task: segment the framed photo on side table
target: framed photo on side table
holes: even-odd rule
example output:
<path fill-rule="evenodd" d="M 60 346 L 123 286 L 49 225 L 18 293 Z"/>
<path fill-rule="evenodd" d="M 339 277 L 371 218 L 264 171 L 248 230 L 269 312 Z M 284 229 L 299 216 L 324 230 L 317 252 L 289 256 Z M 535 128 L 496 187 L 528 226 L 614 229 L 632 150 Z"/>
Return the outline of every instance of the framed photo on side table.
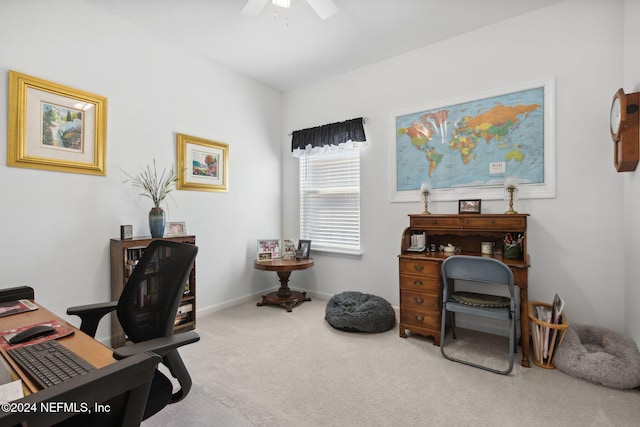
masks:
<path fill-rule="evenodd" d="M 283 257 L 286 259 L 294 259 L 295 257 L 296 248 L 296 244 L 295 240 L 289 239 L 284 239 L 283 242 Z"/>
<path fill-rule="evenodd" d="M 281 247 L 279 239 L 268 239 L 264 240 L 258 240 L 258 260 L 260 261 L 274 259 L 281 257 Z M 270 255 L 268 258 L 266 254 Z"/>
<path fill-rule="evenodd" d="M 7 159 L 7 166 L 63 172 L 98 175 L 106 175 L 105 153 L 106 149 L 106 132 L 107 98 L 9 70 L 9 97 Z"/>
<path fill-rule="evenodd" d="M 301 259 L 309 259 L 310 252 L 311 240 L 299 240 L 298 249 L 296 252 L 296 258 Z"/>

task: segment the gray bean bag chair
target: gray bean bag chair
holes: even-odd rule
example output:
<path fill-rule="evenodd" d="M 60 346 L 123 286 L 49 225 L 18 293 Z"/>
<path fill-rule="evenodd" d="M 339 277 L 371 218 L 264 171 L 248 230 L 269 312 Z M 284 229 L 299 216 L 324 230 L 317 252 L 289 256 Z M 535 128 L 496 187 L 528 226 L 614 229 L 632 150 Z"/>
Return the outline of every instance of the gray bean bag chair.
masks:
<path fill-rule="evenodd" d="M 395 312 L 390 303 L 378 296 L 356 292 L 347 291 L 333 296 L 328 302 L 326 307 L 325 318 L 332 327 L 349 332 L 384 332 L 395 326 Z"/>
<path fill-rule="evenodd" d="M 598 384 L 618 389 L 628 389 L 640 387 L 640 353 L 634 341 L 630 340 L 619 334 L 608 329 L 590 326 L 572 325 L 566 332 L 565 336 L 554 357 L 554 364 L 556 368 L 570 375 Z"/>

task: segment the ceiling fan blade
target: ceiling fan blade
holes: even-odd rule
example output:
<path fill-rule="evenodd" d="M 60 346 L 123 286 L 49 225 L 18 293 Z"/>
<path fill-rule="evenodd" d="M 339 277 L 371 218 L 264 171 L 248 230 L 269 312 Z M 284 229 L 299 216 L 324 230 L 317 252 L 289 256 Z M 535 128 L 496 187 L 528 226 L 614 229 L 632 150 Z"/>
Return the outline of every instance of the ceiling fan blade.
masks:
<path fill-rule="evenodd" d="M 308 3 L 315 12 L 319 15 L 322 20 L 326 19 L 333 15 L 338 9 L 334 2 L 331 0 L 307 0 Z"/>
<path fill-rule="evenodd" d="M 243 7 L 241 11 L 242 14 L 254 16 L 259 14 L 265 6 L 269 0 L 247 0 L 246 4 Z"/>

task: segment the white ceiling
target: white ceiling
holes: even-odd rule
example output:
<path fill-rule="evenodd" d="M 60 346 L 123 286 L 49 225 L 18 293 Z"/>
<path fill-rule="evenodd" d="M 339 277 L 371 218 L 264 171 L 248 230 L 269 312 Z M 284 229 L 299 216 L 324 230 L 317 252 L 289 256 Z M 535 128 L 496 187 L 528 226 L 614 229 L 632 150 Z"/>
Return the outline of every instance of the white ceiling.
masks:
<path fill-rule="evenodd" d="M 304 0 L 291 0 L 291 7 L 287 9 L 276 7 L 269 2 L 258 16 L 247 16 L 240 13 L 246 0 L 83 0 L 137 25 L 159 38 L 203 54 L 218 62 L 277 90 L 282 92 L 340 74 L 503 20 L 555 3 L 561 0 L 334 0 L 339 12 L 322 21 Z"/>

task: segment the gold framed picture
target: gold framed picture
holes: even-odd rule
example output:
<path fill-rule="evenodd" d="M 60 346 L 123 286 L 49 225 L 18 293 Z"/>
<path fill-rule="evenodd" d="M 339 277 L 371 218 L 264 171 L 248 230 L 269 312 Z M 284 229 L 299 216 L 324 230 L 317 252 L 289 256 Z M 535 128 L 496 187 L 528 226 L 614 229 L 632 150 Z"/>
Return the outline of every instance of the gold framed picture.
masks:
<path fill-rule="evenodd" d="M 105 155 L 106 151 L 106 132 L 107 98 L 94 94 L 9 70 L 9 96 L 7 162 L 8 166 L 64 172 L 98 175 L 106 175 Z"/>
<path fill-rule="evenodd" d="M 177 133 L 177 149 L 178 179 L 176 189 L 223 192 L 228 191 L 228 174 L 229 148 L 227 144 Z"/>

